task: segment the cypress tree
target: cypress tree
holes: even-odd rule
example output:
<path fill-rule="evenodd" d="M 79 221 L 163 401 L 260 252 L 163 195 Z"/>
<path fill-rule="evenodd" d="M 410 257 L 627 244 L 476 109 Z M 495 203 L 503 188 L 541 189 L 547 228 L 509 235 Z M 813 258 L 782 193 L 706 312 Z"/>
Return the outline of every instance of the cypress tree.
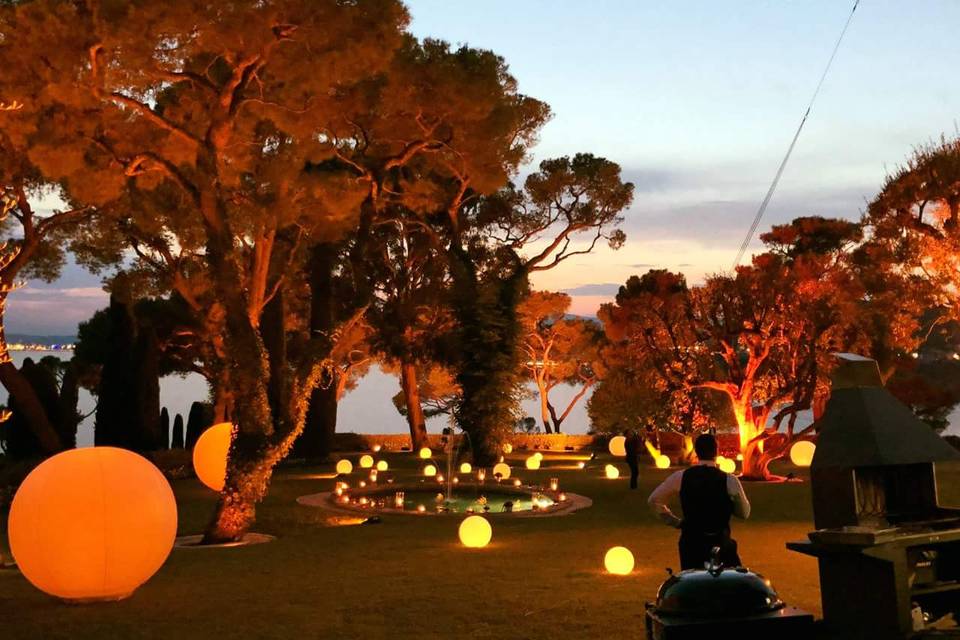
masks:
<path fill-rule="evenodd" d="M 182 415 L 178 413 L 175 417 L 173 424 L 171 448 L 178 449 L 184 448 L 184 424 Z"/>

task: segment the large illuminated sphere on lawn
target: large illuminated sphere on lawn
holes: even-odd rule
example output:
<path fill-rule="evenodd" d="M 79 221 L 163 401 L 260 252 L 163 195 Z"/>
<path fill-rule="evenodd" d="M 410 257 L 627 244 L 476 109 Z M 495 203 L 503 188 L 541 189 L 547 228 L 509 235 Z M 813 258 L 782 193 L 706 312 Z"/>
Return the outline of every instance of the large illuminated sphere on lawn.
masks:
<path fill-rule="evenodd" d="M 540 468 L 542 456 L 538 458 L 536 454 L 535 455 L 528 457 L 525 462 L 526 468 L 530 470 L 536 470 Z"/>
<path fill-rule="evenodd" d="M 727 458 L 718 458 L 717 462 L 717 466 L 722 472 L 730 474 L 736 472 L 736 463 L 734 460 Z"/>
<path fill-rule="evenodd" d="M 492 472 L 494 476 L 499 475 L 501 480 L 505 480 L 510 478 L 511 472 L 511 468 L 505 463 L 501 462 L 493 466 Z"/>
<path fill-rule="evenodd" d="M 432 450 L 428 447 L 424 447 L 419 450 L 419 454 L 418 454 L 421 459 L 428 459 L 432 457 Z"/>
<path fill-rule="evenodd" d="M 194 469 L 199 480 L 206 486 L 215 491 L 221 491 L 224 487 L 227 465 L 227 460 L 233 427 L 231 423 L 220 423 L 212 426 L 202 433 L 195 444 L 192 456 Z"/>
<path fill-rule="evenodd" d="M 423 469 L 424 476 L 429 477 L 433 477 L 437 475 L 437 467 L 431 464 L 427 464 Z"/>
<path fill-rule="evenodd" d="M 813 442 L 804 440 L 796 442 L 791 448 L 789 454 L 791 460 L 796 466 L 803 467 L 807 467 L 811 465 L 816 447 Z"/>
<path fill-rule="evenodd" d="M 19 487 L 10 508 L 8 534 L 11 551 L 23 575 L 37 588 L 53 596 L 72 601 L 117 600 L 127 597 L 161 567 L 172 549 L 177 529 L 177 506 L 170 485 L 159 470 L 145 458 L 126 450 L 112 447 L 95 447 L 70 450 L 48 459 L 33 470 Z"/>
<path fill-rule="evenodd" d="M 376 468 L 377 470 L 382 472 L 387 470 L 389 466 L 387 461 L 385 460 L 381 460 L 376 463 Z"/>
<path fill-rule="evenodd" d="M 337 474 L 346 475 L 351 473 L 353 469 L 353 466 L 350 460 L 344 459 L 340 459 L 336 464 L 335 471 L 336 469 Z"/>
<path fill-rule="evenodd" d="M 468 462 L 463 462 L 460 466 L 460 472 L 465 474 L 473 472 L 472 471 L 472 465 Z"/>
<path fill-rule="evenodd" d="M 605 468 L 605 474 L 608 479 L 615 479 L 619 477 L 619 469 L 615 466 L 611 464 L 607 464 Z"/>
<path fill-rule="evenodd" d="M 626 438 L 623 436 L 616 436 L 611 438 L 608 444 L 608 449 L 611 455 L 619 457 L 626 457 L 626 451 L 625 446 Z"/>
<path fill-rule="evenodd" d="M 360 456 L 359 464 L 361 468 L 372 468 L 374 464 L 374 460 L 372 456 L 367 454 Z"/>
<path fill-rule="evenodd" d="M 622 546 L 616 546 L 609 549 L 606 553 L 604 559 L 604 565 L 606 570 L 610 573 L 616 575 L 628 575 L 632 572 L 635 563 L 633 554 L 630 550 Z"/>
<path fill-rule="evenodd" d="M 492 537 L 492 528 L 490 524 L 484 517 L 477 515 L 473 515 L 468 517 L 462 521 L 459 527 L 459 539 L 464 546 L 472 548 L 481 548 L 486 546 L 490 541 Z"/>
<path fill-rule="evenodd" d="M 656 457 L 655 462 L 656 467 L 662 469 L 666 469 L 670 467 L 671 462 L 669 457 L 665 455 L 661 454 Z"/>

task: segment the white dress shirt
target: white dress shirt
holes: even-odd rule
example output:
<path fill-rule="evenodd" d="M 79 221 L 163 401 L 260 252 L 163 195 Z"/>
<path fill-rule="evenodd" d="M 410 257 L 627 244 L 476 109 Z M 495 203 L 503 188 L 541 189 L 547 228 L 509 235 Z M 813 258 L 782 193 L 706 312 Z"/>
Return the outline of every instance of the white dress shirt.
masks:
<path fill-rule="evenodd" d="M 671 511 L 667 504 L 671 498 L 679 494 L 681 487 L 684 470 L 678 470 L 666 478 L 649 496 L 648 503 L 657 515 L 667 524 L 676 528 L 680 527 L 682 520 Z M 733 505 L 732 514 L 741 519 L 749 518 L 751 506 L 745 494 L 743 487 L 738 478 L 731 474 L 726 474 L 726 486 Z M 714 460 L 700 461 L 698 465 L 717 467 Z"/>

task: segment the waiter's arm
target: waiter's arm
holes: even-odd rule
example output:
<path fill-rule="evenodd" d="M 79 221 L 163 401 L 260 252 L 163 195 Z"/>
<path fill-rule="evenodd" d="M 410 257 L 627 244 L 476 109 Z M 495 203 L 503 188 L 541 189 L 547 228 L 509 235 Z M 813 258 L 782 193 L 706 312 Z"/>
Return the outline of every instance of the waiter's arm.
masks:
<path fill-rule="evenodd" d="M 679 528 L 683 521 L 672 512 L 667 504 L 671 498 L 679 493 L 681 485 L 683 470 L 675 472 L 666 478 L 650 495 L 648 499 L 648 503 L 661 520 L 672 527 Z"/>
<path fill-rule="evenodd" d="M 738 478 L 731 474 L 727 474 L 727 489 L 733 505 L 732 514 L 741 519 L 745 519 L 749 518 L 751 511 L 751 505 Z"/>

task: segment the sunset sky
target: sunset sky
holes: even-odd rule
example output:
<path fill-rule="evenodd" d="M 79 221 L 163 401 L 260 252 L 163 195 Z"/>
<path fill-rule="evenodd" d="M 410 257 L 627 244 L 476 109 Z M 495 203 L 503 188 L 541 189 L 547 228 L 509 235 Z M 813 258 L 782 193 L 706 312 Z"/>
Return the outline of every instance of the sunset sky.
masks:
<path fill-rule="evenodd" d="M 738 247 L 780 161 L 853 2 L 839 1 L 688 1 L 684 2 L 493 0 L 471 3 L 452 0 L 408 0 L 414 33 L 491 49 L 505 57 L 523 92 L 548 102 L 556 115 L 543 131 L 534 160 L 586 150 L 622 164 L 626 178 L 636 183 L 636 200 L 625 221 L 628 242 L 623 249 L 578 258 L 534 280 L 539 288 L 568 290 L 574 297 L 574 312 L 592 315 L 628 276 L 654 266 L 682 271 L 695 283 L 706 273 L 730 269 Z M 960 23 L 960 1 L 863 0 L 761 228 L 802 215 L 858 217 L 866 201 L 878 191 L 887 172 L 903 160 L 915 145 L 957 130 L 960 119 L 960 85 L 955 80 L 960 63 L 955 27 Z M 7 328 L 11 333 L 72 334 L 78 323 L 107 302 L 97 278 L 71 265 L 58 282 L 32 283 L 10 297 Z"/>

